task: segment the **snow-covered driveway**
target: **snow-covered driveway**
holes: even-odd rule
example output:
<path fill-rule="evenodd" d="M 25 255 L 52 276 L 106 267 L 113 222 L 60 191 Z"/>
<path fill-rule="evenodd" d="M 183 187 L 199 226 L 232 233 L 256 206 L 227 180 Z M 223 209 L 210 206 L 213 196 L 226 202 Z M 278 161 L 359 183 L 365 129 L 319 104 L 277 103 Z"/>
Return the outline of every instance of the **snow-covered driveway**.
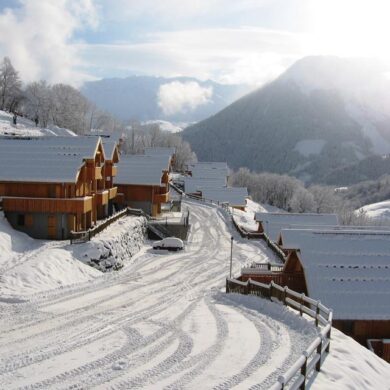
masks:
<path fill-rule="evenodd" d="M 237 388 L 267 388 L 297 357 L 313 338 L 316 333 L 314 326 L 283 307 L 258 298 L 223 294 L 225 278 L 229 271 L 230 237 L 232 233 L 236 239 L 234 250 L 234 268 L 237 272 L 243 263 L 254 260 L 267 260 L 266 252 L 262 245 L 240 239 L 232 230 L 227 218 L 217 208 L 187 202 L 190 209 L 192 227 L 187 247 L 184 252 L 167 254 L 154 252 L 148 247 L 131 260 L 131 264 L 119 272 L 112 273 L 84 284 L 37 294 L 24 303 L 11 304 L 1 303 L 0 366 L 0 388 L 115 388 L 168 388 L 218 389 Z"/>

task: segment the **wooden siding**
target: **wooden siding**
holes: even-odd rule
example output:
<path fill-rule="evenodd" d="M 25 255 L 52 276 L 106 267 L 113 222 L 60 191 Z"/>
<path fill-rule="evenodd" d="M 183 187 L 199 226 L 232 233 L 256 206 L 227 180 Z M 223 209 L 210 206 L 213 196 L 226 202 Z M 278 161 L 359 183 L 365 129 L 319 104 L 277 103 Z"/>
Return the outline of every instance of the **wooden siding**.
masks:
<path fill-rule="evenodd" d="M 37 183 L 15 182 L 2 182 L 0 185 L 0 196 L 19 197 L 53 198 L 60 197 L 70 197 L 75 196 L 75 184 L 67 183 Z"/>
<path fill-rule="evenodd" d="M 127 201 L 152 201 L 153 199 L 154 191 L 154 187 L 153 186 L 131 185 L 118 185 L 118 192 L 122 193 Z"/>
<path fill-rule="evenodd" d="M 154 201 L 157 203 L 167 203 L 169 200 L 169 192 L 162 194 L 154 195 Z"/>
<path fill-rule="evenodd" d="M 371 347 L 375 353 L 376 354 L 383 359 L 389 363 L 390 363 L 390 341 L 387 339 L 370 339 L 369 342 Z"/>
<path fill-rule="evenodd" d="M 333 325 L 338 329 L 344 333 L 352 337 L 357 341 L 362 344 L 366 345 L 366 340 L 373 338 L 381 338 L 390 339 L 390 320 L 334 320 Z"/>
<path fill-rule="evenodd" d="M 58 198 L 60 199 L 44 198 L 17 198 L 9 197 L 11 198 L 3 197 L 3 205 L 4 211 L 14 212 L 29 213 L 37 212 L 54 214 L 55 213 L 86 213 L 92 209 L 92 197 L 66 199 Z"/>

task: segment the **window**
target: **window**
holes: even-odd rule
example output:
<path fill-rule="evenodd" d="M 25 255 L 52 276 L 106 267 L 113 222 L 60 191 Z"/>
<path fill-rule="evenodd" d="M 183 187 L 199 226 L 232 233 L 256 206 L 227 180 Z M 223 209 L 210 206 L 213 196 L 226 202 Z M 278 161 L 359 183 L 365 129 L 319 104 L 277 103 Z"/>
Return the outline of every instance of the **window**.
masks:
<path fill-rule="evenodd" d="M 17 217 L 17 225 L 20 226 L 25 226 L 25 215 L 23 214 L 19 214 Z"/>

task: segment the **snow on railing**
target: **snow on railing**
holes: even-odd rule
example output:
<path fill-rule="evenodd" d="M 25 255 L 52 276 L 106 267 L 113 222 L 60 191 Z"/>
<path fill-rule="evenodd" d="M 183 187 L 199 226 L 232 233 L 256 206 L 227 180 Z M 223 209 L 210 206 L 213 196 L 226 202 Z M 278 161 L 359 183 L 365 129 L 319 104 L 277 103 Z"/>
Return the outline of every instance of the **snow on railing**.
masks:
<path fill-rule="evenodd" d="M 333 314 L 332 310 L 323 305 L 318 301 L 289 289 L 287 286 L 283 287 L 274 283 L 266 284 L 249 280 L 244 282 L 234 279 L 226 278 L 226 292 L 240 293 L 247 295 L 254 295 L 270 299 L 274 298 L 293 309 L 300 312 L 301 317 L 304 313 L 314 319 L 316 327 L 322 327 L 319 334 L 291 367 L 283 375 L 279 376 L 278 380 L 270 389 L 275 390 L 284 389 L 288 386 L 289 389 L 305 389 L 307 377 L 315 370 L 320 371 L 323 358 L 325 352 L 329 352 L 331 330 Z"/>

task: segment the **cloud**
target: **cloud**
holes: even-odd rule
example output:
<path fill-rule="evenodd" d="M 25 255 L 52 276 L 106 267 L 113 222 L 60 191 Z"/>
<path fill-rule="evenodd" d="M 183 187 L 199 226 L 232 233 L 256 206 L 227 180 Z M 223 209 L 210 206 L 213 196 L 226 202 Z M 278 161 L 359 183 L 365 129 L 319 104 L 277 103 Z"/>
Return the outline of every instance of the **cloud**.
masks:
<path fill-rule="evenodd" d="M 83 69 L 84 65 L 80 60 L 78 48 L 72 40 L 75 33 L 85 28 L 93 28 L 98 24 L 97 11 L 92 0 L 20 0 L 18 7 L 11 9 L 4 9 L 0 16 L 0 57 L 9 56 L 15 67 L 19 71 L 23 81 L 27 82 L 40 79 L 45 79 L 50 82 L 65 82 L 77 85 L 90 77 Z"/>
<path fill-rule="evenodd" d="M 80 50 L 83 56 L 84 61 L 93 64 L 99 64 L 99 71 L 103 73 L 108 70 L 116 71 L 122 76 L 132 74 L 155 75 L 167 77 L 186 76 L 192 76 L 202 80 L 210 79 L 227 83 L 244 83 L 260 85 L 270 80 L 278 75 L 296 60 L 304 55 L 301 44 L 305 37 L 298 34 L 256 28 L 243 27 L 239 28 L 214 28 L 153 33 L 146 37 L 144 42 L 131 44 L 95 45 L 81 45 Z"/>
<path fill-rule="evenodd" d="M 172 115 L 176 113 L 195 110 L 194 109 L 209 102 L 213 93 L 212 87 L 207 88 L 201 87 L 198 83 L 193 81 L 184 83 L 176 81 L 159 86 L 160 87 L 157 96 L 159 106 L 165 115 Z"/>

